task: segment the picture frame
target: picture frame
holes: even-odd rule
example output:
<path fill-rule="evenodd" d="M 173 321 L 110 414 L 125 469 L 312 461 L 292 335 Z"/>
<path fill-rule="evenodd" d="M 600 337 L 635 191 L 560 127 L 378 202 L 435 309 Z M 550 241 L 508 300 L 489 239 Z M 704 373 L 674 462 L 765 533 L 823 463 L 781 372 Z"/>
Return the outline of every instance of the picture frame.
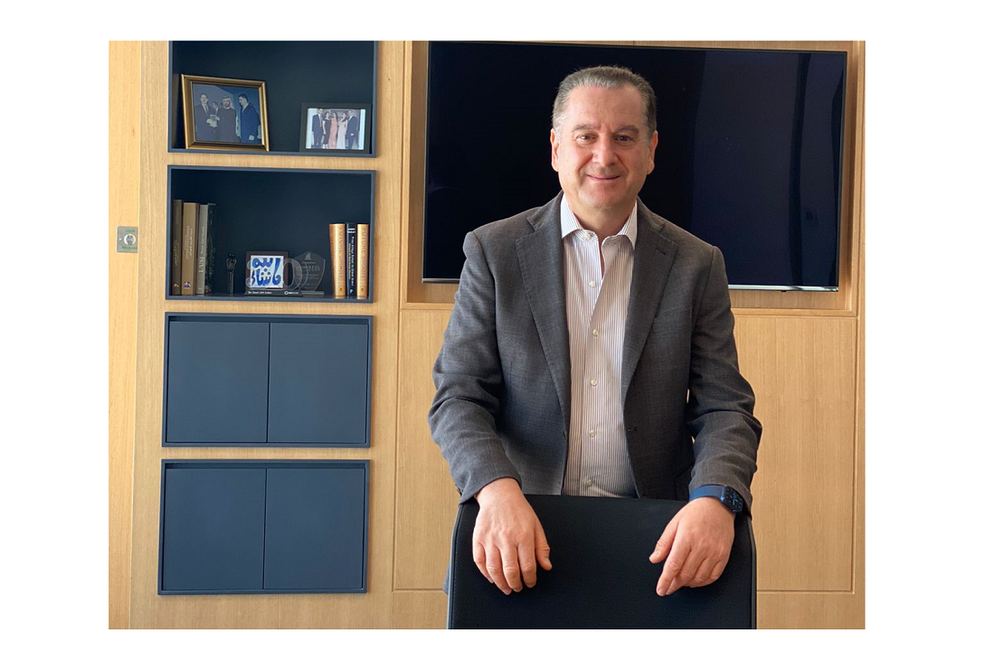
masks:
<path fill-rule="evenodd" d="M 258 292 L 283 291 L 287 286 L 285 269 L 287 264 L 288 251 L 247 251 L 246 255 L 245 274 L 245 293 Z"/>
<path fill-rule="evenodd" d="M 264 81 L 188 75 L 183 74 L 181 78 L 185 143 L 186 149 L 269 151 L 268 120 Z"/>
<path fill-rule="evenodd" d="M 371 134 L 372 120 L 371 105 L 359 103 L 313 102 L 302 103 L 301 118 L 300 152 L 340 155 L 362 155 L 371 156 Z"/>

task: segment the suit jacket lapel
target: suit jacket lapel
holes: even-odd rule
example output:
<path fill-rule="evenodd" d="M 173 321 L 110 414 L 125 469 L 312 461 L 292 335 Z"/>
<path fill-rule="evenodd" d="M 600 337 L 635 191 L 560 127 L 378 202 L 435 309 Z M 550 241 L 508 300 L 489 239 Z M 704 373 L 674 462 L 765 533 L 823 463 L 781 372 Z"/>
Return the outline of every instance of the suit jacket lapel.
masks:
<path fill-rule="evenodd" d="M 662 297 L 675 256 L 675 245 L 662 234 L 663 224 L 638 200 L 637 213 L 638 232 L 634 255 L 631 285 L 623 347 L 621 385 L 623 406 L 637 364 L 639 360 Z"/>
<path fill-rule="evenodd" d="M 565 426 L 569 426 L 570 412 L 570 374 L 569 343 L 563 282 L 563 256 L 559 212 L 561 194 L 535 212 L 528 220 L 535 231 L 516 240 L 516 248 L 527 298 L 554 384 L 563 414 Z"/>

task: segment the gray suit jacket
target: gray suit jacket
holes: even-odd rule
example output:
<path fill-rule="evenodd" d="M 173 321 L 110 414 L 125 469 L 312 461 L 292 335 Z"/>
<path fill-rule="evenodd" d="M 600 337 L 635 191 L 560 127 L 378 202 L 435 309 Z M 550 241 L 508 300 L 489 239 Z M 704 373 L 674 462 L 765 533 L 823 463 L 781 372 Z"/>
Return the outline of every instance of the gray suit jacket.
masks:
<path fill-rule="evenodd" d="M 428 417 L 433 439 L 441 448 L 464 502 L 497 478 L 513 477 L 528 494 L 560 494 L 566 461 L 570 406 L 570 361 L 563 281 L 563 264 L 559 209 L 562 193 L 545 205 L 467 233 L 463 247 L 466 257 L 452 314 L 433 373 L 437 391 Z M 689 490 L 706 483 L 735 487 L 749 506 L 761 426 L 753 415 L 754 399 L 751 387 L 739 373 L 726 271 L 720 251 L 649 211 L 640 200 L 637 213 L 638 231 L 623 348 L 622 375 L 623 414 L 629 455 L 638 497 L 687 500 Z"/>

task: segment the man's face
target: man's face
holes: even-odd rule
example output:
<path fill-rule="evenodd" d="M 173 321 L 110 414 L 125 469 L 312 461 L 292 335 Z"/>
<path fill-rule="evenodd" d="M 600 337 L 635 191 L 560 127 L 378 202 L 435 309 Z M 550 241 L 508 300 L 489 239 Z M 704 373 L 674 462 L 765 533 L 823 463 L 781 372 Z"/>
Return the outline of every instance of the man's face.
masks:
<path fill-rule="evenodd" d="M 223 98 L 222 103 L 223 107 L 227 109 L 232 107 L 231 106 L 231 99 L 229 98 Z"/>
<path fill-rule="evenodd" d="M 208 103 L 208 96 L 205 94 L 201 94 L 200 97 L 200 102 L 202 106 L 206 107 Z"/>
<path fill-rule="evenodd" d="M 555 130 L 551 131 L 552 167 L 558 173 L 560 183 L 570 208 L 582 221 L 586 218 L 594 219 L 601 215 L 626 216 L 632 208 L 646 177 L 654 168 L 654 154 L 658 139 L 656 132 L 648 139 L 642 98 L 634 87 L 626 86 L 620 89 L 577 87 L 569 94 L 558 136 Z"/>
<path fill-rule="evenodd" d="M 239 104 L 244 108 L 247 106 L 248 102 L 246 97 L 244 96 L 239 96 L 238 101 L 239 99 Z"/>

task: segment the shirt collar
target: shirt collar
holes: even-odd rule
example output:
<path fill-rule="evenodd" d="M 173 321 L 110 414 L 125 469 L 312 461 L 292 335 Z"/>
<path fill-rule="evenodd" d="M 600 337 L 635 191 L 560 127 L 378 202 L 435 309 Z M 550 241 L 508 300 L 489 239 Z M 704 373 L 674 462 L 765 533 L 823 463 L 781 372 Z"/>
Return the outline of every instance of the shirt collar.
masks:
<path fill-rule="evenodd" d="M 567 236 L 576 231 L 585 231 L 568 205 L 565 197 L 562 197 L 560 205 L 561 239 L 565 239 Z M 633 248 L 635 247 L 637 235 L 637 203 L 634 203 L 633 208 L 621 230 L 619 231 L 618 236 L 624 235 L 628 237 Z"/>

